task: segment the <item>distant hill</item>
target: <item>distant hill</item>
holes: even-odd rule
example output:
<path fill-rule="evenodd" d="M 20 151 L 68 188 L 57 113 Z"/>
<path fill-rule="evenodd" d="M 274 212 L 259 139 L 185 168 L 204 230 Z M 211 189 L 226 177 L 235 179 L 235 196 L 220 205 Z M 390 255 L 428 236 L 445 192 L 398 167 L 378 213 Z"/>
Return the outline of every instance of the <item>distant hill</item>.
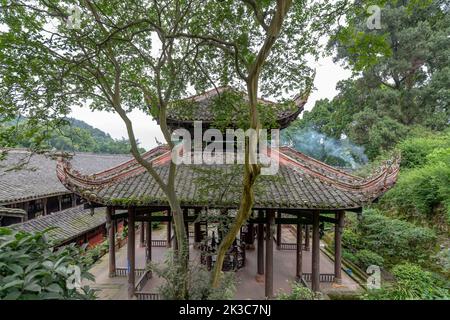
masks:
<path fill-rule="evenodd" d="M 107 133 L 80 120 L 72 118 L 67 118 L 68 124 L 53 131 L 45 134 L 45 139 L 39 142 L 40 146 L 44 148 L 56 149 L 62 151 L 85 152 L 99 153 L 120 154 L 126 154 L 130 153 L 129 139 L 114 139 Z M 29 148 L 36 145 L 36 135 L 32 136 L 25 134 L 18 134 L 18 138 L 13 145 L 9 144 L 8 146 L 15 147 L 22 147 Z M 26 124 L 26 119 L 20 122 L 18 129 L 19 133 L 21 124 Z M 146 149 L 140 148 L 141 153 Z"/>

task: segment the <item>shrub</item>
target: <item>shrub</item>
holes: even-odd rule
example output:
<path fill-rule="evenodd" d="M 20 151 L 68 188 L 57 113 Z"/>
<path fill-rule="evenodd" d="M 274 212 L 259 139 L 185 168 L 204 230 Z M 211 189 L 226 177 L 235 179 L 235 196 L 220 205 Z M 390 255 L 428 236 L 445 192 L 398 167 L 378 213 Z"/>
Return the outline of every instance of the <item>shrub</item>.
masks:
<path fill-rule="evenodd" d="M 444 288 L 435 280 L 430 272 L 423 270 L 420 266 L 409 263 L 403 263 L 395 266 L 392 270 L 395 280 L 391 286 L 384 286 L 381 290 L 369 293 L 367 298 L 372 299 L 406 300 L 411 299 L 429 300 L 438 299 L 446 299 L 450 298 L 449 292 L 448 288 Z"/>
<path fill-rule="evenodd" d="M 343 247 L 348 249 L 354 252 L 355 251 L 364 248 L 365 245 L 362 237 L 358 233 L 353 230 L 348 228 L 344 228 L 342 235 Z"/>
<path fill-rule="evenodd" d="M 295 282 L 291 285 L 292 289 L 291 293 L 281 293 L 277 295 L 277 299 L 280 300 L 322 300 L 323 298 L 322 294 L 318 292 L 316 293 L 315 293 L 310 289 L 297 282 Z"/>
<path fill-rule="evenodd" d="M 61 299 L 91 299 L 95 298 L 93 290 L 86 286 L 78 290 L 67 284 L 73 284 L 76 267 L 81 269 L 80 279 L 87 279 L 94 280 L 92 276 L 86 272 L 85 266 L 79 265 L 80 249 L 71 244 L 54 251 L 52 243 L 48 242 L 45 236 L 45 232 L 39 233 L 28 233 L 21 231 L 13 231 L 7 228 L 0 228 L 0 300 Z"/>
<path fill-rule="evenodd" d="M 355 257 L 358 265 L 363 268 L 365 269 L 369 266 L 372 265 L 376 265 L 380 267 L 384 266 L 384 259 L 378 254 L 372 251 L 365 249 L 364 249 L 357 252 L 356 251 Z"/>
<path fill-rule="evenodd" d="M 152 264 L 149 268 L 164 280 L 158 291 L 164 300 L 184 299 L 195 300 L 228 300 L 233 298 L 235 293 L 235 285 L 234 272 L 225 272 L 218 288 L 211 288 L 211 273 L 207 270 L 205 266 L 198 264 L 190 264 L 187 274 L 187 279 L 181 277 L 185 272 L 180 272 L 183 267 L 180 263 L 177 263 L 172 251 L 168 251 L 164 264 Z M 179 297 L 180 293 L 183 292 L 183 286 L 186 282 L 188 290 L 188 297 Z"/>
<path fill-rule="evenodd" d="M 447 130 L 444 134 L 432 134 L 425 132 L 416 132 L 417 137 L 409 138 L 398 144 L 398 148 L 401 152 L 402 158 L 401 164 L 403 168 L 413 168 L 423 166 L 427 161 L 427 156 L 434 150 L 438 148 L 450 148 L 450 130 Z"/>
<path fill-rule="evenodd" d="M 367 245 L 366 249 L 375 251 L 391 264 L 395 264 L 403 260 L 422 262 L 428 258 L 429 253 L 433 248 L 436 242 L 436 236 L 433 230 L 422 227 L 418 227 L 411 223 L 397 219 L 390 218 L 381 214 L 374 209 L 373 211 L 367 211 L 363 216 L 363 222 L 360 227 L 362 236 L 364 238 Z"/>

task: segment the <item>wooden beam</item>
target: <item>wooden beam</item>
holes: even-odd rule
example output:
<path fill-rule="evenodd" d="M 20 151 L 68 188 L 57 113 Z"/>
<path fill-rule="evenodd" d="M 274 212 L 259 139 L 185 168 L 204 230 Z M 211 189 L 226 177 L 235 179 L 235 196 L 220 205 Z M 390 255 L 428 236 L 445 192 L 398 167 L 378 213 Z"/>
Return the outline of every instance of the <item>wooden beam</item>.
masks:
<path fill-rule="evenodd" d="M 257 229 L 257 274 L 259 275 L 263 275 L 264 273 L 264 224 L 260 223 L 259 222 Z M 258 214 L 261 218 L 263 216 L 263 212 L 258 210 Z"/>
<path fill-rule="evenodd" d="M 335 257 L 334 262 L 335 278 L 335 282 L 339 284 L 342 282 L 342 276 L 341 272 L 342 264 L 342 235 L 344 224 L 344 216 L 345 212 L 341 210 L 341 212 L 336 213 L 336 219 L 338 222 L 335 226 Z"/>
<path fill-rule="evenodd" d="M 320 247 L 319 218 L 319 214 L 313 214 L 313 225 L 312 248 L 312 283 L 311 287 L 313 292 L 317 292 L 320 291 Z"/>
<path fill-rule="evenodd" d="M 114 277 L 115 275 L 116 266 L 115 253 L 115 232 L 113 222 L 111 218 L 113 214 L 114 209 L 110 207 L 107 207 L 106 212 L 106 226 L 108 234 L 108 238 L 109 258 L 109 277 Z"/>
<path fill-rule="evenodd" d="M 265 297 L 270 299 L 274 297 L 273 290 L 273 233 L 272 228 L 274 224 L 275 214 L 275 210 L 266 210 L 268 221 L 266 228 L 266 249 L 265 282 Z"/>
<path fill-rule="evenodd" d="M 133 298 L 135 294 L 135 219 L 135 213 L 134 208 L 128 208 L 128 241 L 127 245 L 128 261 L 128 294 L 129 300 Z"/>

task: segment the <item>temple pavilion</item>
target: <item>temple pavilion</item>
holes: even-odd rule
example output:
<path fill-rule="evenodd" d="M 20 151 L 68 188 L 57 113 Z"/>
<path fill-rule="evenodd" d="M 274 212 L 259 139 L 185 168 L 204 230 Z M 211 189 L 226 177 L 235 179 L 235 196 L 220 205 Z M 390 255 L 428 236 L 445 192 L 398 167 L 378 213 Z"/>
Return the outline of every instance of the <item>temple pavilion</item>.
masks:
<path fill-rule="evenodd" d="M 289 147 L 280 147 L 277 153 L 279 157 L 279 169 L 277 175 L 258 179 L 252 215 L 229 251 L 224 264 L 224 270 L 235 270 L 245 267 L 245 251 L 257 247 L 257 274 L 264 278 L 266 298 L 273 297 L 273 259 L 274 243 L 277 249 L 287 245 L 281 242 L 281 225 L 293 225 L 296 229 L 296 242 L 289 245 L 296 253 L 296 279 L 304 283 L 309 282 L 313 291 L 320 291 L 320 284 L 325 281 L 339 283 L 341 279 L 341 239 L 344 226 L 344 213 L 360 213 L 363 206 L 376 200 L 395 183 L 399 168 L 398 160 L 387 162 L 366 179 L 325 164 Z M 128 278 L 128 291 L 130 299 L 138 295 L 142 276 L 135 268 L 135 231 L 137 224 L 141 225 L 141 242 L 145 236 L 147 262 L 151 260 L 152 245 L 160 245 L 152 239 L 151 221 L 165 221 L 167 226 L 167 240 L 163 243 L 169 247 L 173 244 L 172 219 L 169 205 L 162 191 L 147 171 L 133 159 L 111 168 L 91 175 L 82 175 L 68 161 L 61 159 L 57 167 L 57 175 L 66 188 L 83 198 L 92 207 L 106 207 L 109 247 L 109 273 L 111 277 L 125 273 Z M 193 224 L 194 247 L 200 251 L 201 262 L 211 268 L 214 263 L 214 252 L 220 239 L 220 232 L 211 234 L 208 230 L 208 225 L 214 222 L 214 216 L 234 213 L 239 204 L 242 174 L 242 166 L 229 164 L 182 164 L 178 166 L 175 182 L 176 191 L 184 213 L 187 230 Z M 192 129 L 194 120 L 202 120 L 211 128 L 218 117 L 224 119 L 220 100 L 229 92 L 246 95 L 228 87 L 215 89 L 183 100 L 177 106 L 168 109 L 168 123 L 172 129 L 180 127 Z M 306 102 L 305 98 L 299 97 L 281 107 L 277 103 L 260 99 L 261 107 L 273 116 L 275 127 L 284 128 L 298 116 Z M 320 238 L 325 223 L 334 225 L 334 274 L 320 274 Z M 128 268 L 116 267 L 113 220 L 126 218 L 128 225 Z M 171 150 L 166 146 L 158 146 L 143 155 L 162 177 L 166 179 L 171 157 Z M 312 274 L 304 274 L 302 267 L 302 254 L 303 250 L 311 250 Z M 238 117 L 230 110 L 228 126 L 233 127 Z M 119 214 L 118 210 L 128 210 Z"/>

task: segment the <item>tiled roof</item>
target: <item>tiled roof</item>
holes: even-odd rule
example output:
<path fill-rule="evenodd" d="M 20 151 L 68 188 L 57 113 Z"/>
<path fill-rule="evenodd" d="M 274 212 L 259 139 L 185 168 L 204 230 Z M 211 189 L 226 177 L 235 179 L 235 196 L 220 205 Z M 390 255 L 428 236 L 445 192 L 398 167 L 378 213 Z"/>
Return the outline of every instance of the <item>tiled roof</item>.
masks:
<path fill-rule="evenodd" d="M 284 147 L 280 149 L 280 168 L 276 176 L 260 177 L 256 188 L 254 208 L 328 209 L 356 209 L 376 199 L 395 183 L 398 172 L 398 161 L 385 165 L 370 177 L 364 179 L 336 169 L 289 148 Z M 73 170 L 71 164 L 65 161 L 58 162 L 58 176 L 67 188 L 92 202 L 108 205 L 137 206 L 168 205 L 165 195 L 154 180 L 141 165 L 133 160 L 126 164 L 93 176 L 84 176 Z M 182 165 L 177 166 L 176 191 L 182 205 L 217 207 L 236 207 L 240 199 L 242 172 L 242 165 Z M 164 179 L 167 179 L 171 153 L 166 147 L 158 147 L 144 154 L 144 158 L 152 162 L 155 169 Z"/>
<path fill-rule="evenodd" d="M 51 196 L 65 194 L 69 191 L 61 184 L 56 175 L 56 160 L 41 154 L 34 154 L 22 149 L 12 149 L 7 151 L 6 159 L 0 162 L 0 205 Z M 114 155 L 83 153 L 77 153 L 71 161 L 82 172 L 89 174 L 112 167 L 129 159 L 131 156 L 123 155 Z M 11 170 L 14 168 L 20 168 L 17 170 Z"/>
<path fill-rule="evenodd" d="M 21 230 L 29 232 L 41 232 L 49 228 L 54 228 L 47 233 L 48 238 L 58 243 L 62 243 L 71 240 L 84 233 L 105 224 L 105 208 L 95 208 L 93 216 L 90 209 L 84 209 L 83 205 L 82 205 L 51 214 L 52 215 L 41 216 L 31 220 L 9 226 L 11 228 L 17 230 Z"/>
<path fill-rule="evenodd" d="M 201 121 L 206 124 L 210 123 L 216 120 L 217 115 L 212 107 L 213 100 L 219 97 L 222 93 L 232 91 L 242 96 L 246 100 L 248 100 L 247 93 L 226 86 L 210 90 L 204 93 L 183 99 L 182 102 L 187 102 L 180 107 L 175 103 L 168 105 L 167 112 L 167 121 L 168 125 L 174 127 L 196 121 Z M 308 95 L 304 96 L 300 95 L 293 99 L 295 108 L 282 108 L 281 105 L 275 102 L 263 99 L 258 99 L 259 103 L 264 105 L 268 108 L 276 106 L 274 110 L 280 128 L 284 128 L 299 115 L 307 101 Z M 235 117 L 240 116 L 241 110 L 236 111 Z M 233 113 L 232 108 L 229 113 Z"/>

